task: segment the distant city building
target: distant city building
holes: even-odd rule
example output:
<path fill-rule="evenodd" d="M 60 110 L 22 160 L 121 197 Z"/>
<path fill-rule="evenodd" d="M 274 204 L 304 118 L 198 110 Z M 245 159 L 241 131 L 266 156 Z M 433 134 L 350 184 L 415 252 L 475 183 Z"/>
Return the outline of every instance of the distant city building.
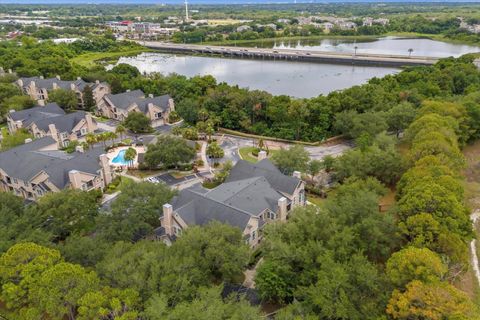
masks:
<path fill-rule="evenodd" d="M 289 24 L 291 23 L 291 20 L 290 19 L 280 18 L 282 19 L 277 19 L 277 21 L 278 23 Z"/>
<path fill-rule="evenodd" d="M 384 18 L 380 18 L 376 19 L 369 17 L 365 17 L 364 19 L 363 17 L 362 24 L 364 26 L 371 26 L 375 24 L 385 26 L 389 24 L 389 19 Z"/>
<path fill-rule="evenodd" d="M 246 25 L 242 25 L 242 26 L 237 27 L 236 31 L 238 32 L 242 32 L 249 31 L 252 29 L 250 26 Z"/>

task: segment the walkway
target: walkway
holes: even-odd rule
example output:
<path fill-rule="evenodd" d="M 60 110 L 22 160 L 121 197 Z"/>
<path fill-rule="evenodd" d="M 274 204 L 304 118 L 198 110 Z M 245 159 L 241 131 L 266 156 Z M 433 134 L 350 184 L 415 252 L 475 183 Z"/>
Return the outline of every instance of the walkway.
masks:
<path fill-rule="evenodd" d="M 471 254 L 472 266 L 474 273 L 479 285 L 480 285 L 480 270 L 479 261 L 477 253 L 477 239 L 473 239 L 470 244 Z M 474 229 L 475 227 L 476 222 L 480 219 L 480 210 L 476 210 L 471 214 L 470 218 L 472 222 Z"/>

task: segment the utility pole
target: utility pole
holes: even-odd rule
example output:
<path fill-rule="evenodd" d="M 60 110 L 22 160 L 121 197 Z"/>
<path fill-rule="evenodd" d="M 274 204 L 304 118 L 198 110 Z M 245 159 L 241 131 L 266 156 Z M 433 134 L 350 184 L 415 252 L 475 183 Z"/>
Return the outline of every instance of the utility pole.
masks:
<path fill-rule="evenodd" d="M 187 23 L 189 19 L 188 6 L 188 0 L 185 0 L 185 20 Z"/>

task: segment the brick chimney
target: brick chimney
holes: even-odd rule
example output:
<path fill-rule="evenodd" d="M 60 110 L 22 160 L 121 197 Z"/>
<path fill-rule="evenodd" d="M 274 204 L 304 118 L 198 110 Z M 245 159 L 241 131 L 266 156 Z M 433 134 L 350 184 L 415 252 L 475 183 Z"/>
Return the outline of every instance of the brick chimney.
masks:
<path fill-rule="evenodd" d="M 61 77 L 58 75 L 56 75 L 56 78 L 59 80 L 61 80 Z"/>
<path fill-rule="evenodd" d="M 103 154 L 99 156 L 100 164 L 102 168 L 103 177 L 104 185 L 103 187 L 105 187 L 112 182 L 112 173 L 110 165 L 110 161 L 107 155 L 105 154 Z"/>
<path fill-rule="evenodd" d="M 87 126 L 87 129 L 88 133 L 94 132 L 96 130 L 96 126 L 93 121 L 91 114 L 87 113 L 86 112 L 85 118 Z"/>
<path fill-rule="evenodd" d="M 172 205 L 167 203 L 163 205 L 163 218 L 162 225 L 165 229 L 166 234 L 171 236 L 174 235 L 173 222 L 173 209 Z"/>
<path fill-rule="evenodd" d="M 281 221 L 285 221 L 287 217 L 287 198 L 283 197 L 278 200 L 278 211 L 279 217 Z"/>
<path fill-rule="evenodd" d="M 301 173 L 298 171 L 294 171 L 292 175 L 292 176 L 296 178 L 301 179 Z"/>
<path fill-rule="evenodd" d="M 40 106 L 45 106 L 45 100 L 41 99 L 39 100 L 37 100 L 37 104 Z"/>
<path fill-rule="evenodd" d="M 60 139 L 59 134 L 56 128 L 55 124 L 49 124 L 49 130 L 52 138 L 58 143 L 61 141 L 59 141 Z"/>

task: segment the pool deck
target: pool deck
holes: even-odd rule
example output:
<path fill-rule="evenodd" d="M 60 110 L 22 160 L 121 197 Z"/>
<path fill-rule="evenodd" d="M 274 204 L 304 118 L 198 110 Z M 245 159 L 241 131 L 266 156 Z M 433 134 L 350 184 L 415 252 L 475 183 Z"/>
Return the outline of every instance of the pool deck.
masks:
<path fill-rule="evenodd" d="M 143 146 L 126 146 L 122 147 L 118 147 L 110 150 L 107 154 L 107 156 L 109 160 L 110 165 L 114 167 L 134 167 L 134 168 L 138 166 L 138 154 L 141 153 L 145 153 L 145 147 Z M 120 151 L 129 149 L 130 147 L 134 148 L 137 152 L 137 155 L 133 161 L 133 162 L 131 166 L 125 164 L 113 163 L 113 159 L 118 155 Z"/>

